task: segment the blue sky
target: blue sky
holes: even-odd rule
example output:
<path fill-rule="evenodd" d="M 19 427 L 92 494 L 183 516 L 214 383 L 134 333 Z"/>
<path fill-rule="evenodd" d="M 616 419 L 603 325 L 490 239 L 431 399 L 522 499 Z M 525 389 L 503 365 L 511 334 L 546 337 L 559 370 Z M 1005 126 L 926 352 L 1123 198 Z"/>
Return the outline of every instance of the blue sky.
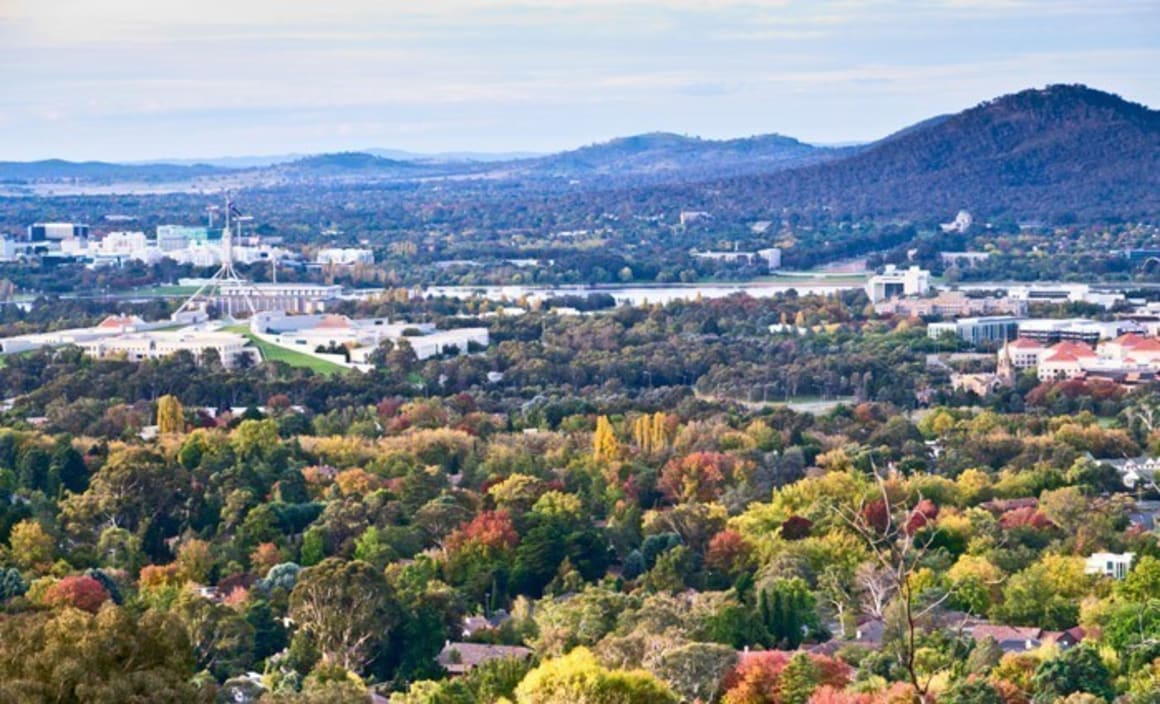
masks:
<path fill-rule="evenodd" d="M 0 0 L 0 160 L 59 158 L 121 160 L 331 151 L 378 147 L 415 150 L 551 151 L 655 129 L 716 138 L 775 132 L 821 143 L 869 140 L 935 114 L 956 111 L 1004 93 L 1051 83 L 1085 83 L 1155 107 L 1160 105 L 1160 0 L 539 0 Z"/>

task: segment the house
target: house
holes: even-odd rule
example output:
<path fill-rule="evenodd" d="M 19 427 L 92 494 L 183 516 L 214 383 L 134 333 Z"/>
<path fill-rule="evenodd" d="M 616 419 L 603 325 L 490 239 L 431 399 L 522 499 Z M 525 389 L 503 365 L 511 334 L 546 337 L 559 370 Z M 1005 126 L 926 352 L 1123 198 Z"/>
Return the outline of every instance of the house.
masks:
<path fill-rule="evenodd" d="M 466 638 L 470 638 L 483 631 L 492 630 L 497 629 L 510 619 L 510 615 L 504 609 L 498 609 L 490 617 L 478 616 L 470 616 L 463 619 L 462 637 Z"/>
<path fill-rule="evenodd" d="M 1101 552 L 1093 554 L 1086 559 L 1085 568 L 1085 573 L 1101 575 L 1118 579 L 1124 579 L 1130 570 L 1135 553 L 1116 553 Z"/>
<path fill-rule="evenodd" d="M 1117 470 L 1124 486 L 1129 489 L 1135 489 L 1142 479 L 1147 486 L 1156 487 L 1156 473 L 1160 468 L 1160 458 L 1143 456 L 1142 457 L 1113 460 L 1100 460 L 1100 464 L 1106 464 Z"/>
<path fill-rule="evenodd" d="M 478 666 L 490 661 L 511 658 L 530 660 L 534 652 L 525 647 L 447 641 L 436 659 L 437 663 L 452 675 L 466 674 Z"/>
<path fill-rule="evenodd" d="M 1077 627 L 1061 631 L 1049 631 L 1034 627 L 1020 627 L 997 624 L 982 623 L 970 628 L 970 635 L 977 643 L 990 639 L 994 640 L 1003 652 L 1023 653 L 1047 644 L 1053 644 L 1063 649 L 1070 648 L 1083 640 L 1086 634 L 1083 628 Z"/>

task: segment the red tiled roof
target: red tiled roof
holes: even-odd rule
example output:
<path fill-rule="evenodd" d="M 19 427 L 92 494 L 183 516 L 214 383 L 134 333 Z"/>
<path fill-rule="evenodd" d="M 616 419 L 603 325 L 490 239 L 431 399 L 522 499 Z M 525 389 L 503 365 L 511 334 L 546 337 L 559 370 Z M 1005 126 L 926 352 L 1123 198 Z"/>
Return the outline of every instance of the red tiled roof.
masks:
<path fill-rule="evenodd" d="M 1063 341 L 1051 348 L 1053 352 L 1065 352 L 1074 355 L 1079 358 L 1088 357 L 1095 357 L 1096 355 L 1092 348 L 1086 344 L 1069 341 Z"/>
<path fill-rule="evenodd" d="M 1044 346 L 1039 342 L 1033 339 L 1029 338 L 1020 337 L 1009 343 L 1011 347 L 1019 349 L 1042 349 Z"/>

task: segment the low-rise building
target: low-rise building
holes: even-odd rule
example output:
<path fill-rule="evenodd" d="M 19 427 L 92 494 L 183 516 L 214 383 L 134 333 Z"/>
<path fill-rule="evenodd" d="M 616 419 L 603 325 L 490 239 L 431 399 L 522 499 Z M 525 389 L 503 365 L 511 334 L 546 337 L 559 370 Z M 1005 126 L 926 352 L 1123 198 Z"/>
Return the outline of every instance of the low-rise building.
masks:
<path fill-rule="evenodd" d="M 1144 332 L 1143 327 L 1130 320 L 1099 321 L 1082 318 L 1069 318 L 1067 319 L 1027 319 L 1020 321 L 1018 332 L 1020 337 L 1033 339 L 1046 344 L 1064 341 L 1082 342 L 1094 346 L 1101 340 L 1109 340 L 1131 332 L 1139 334 Z"/>
<path fill-rule="evenodd" d="M 734 263 L 754 264 L 759 263 L 765 264 L 769 271 L 779 269 L 781 265 L 781 250 L 777 248 L 765 248 L 754 252 L 740 251 L 700 251 L 694 250 L 689 253 L 697 259 Z"/>
<path fill-rule="evenodd" d="M 1085 563 L 1085 573 L 1101 575 L 1121 580 L 1126 577 L 1131 568 L 1135 553 L 1121 553 L 1099 552 L 1087 557 Z"/>
<path fill-rule="evenodd" d="M 319 250 L 315 256 L 315 263 L 326 265 L 350 266 L 356 264 L 374 264 L 373 250 L 364 248 L 325 248 Z"/>
<path fill-rule="evenodd" d="M 443 649 L 436 658 L 437 663 L 441 666 L 451 675 L 463 675 L 481 665 L 494 660 L 515 659 L 527 661 L 531 659 L 533 651 L 527 647 L 446 641 Z"/>
<path fill-rule="evenodd" d="M 182 331 L 157 331 L 128 333 L 87 341 L 80 343 L 86 354 L 95 358 L 121 357 L 134 362 L 163 358 L 181 352 L 188 352 L 201 362 L 207 349 L 215 351 L 223 366 L 229 369 L 245 359 L 250 363 L 260 362 L 260 354 L 256 348 L 249 346 L 249 339 L 240 334 L 218 331 L 186 330 Z"/>
<path fill-rule="evenodd" d="M 943 291 L 932 297 L 893 298 L 875 303 L 875 312 L 880 315 L 903 315 L 915 317 L 928 317 L 932 316 L 953 317 L 1007 315 L 1021 317 L 1027 315 L 1028 305 L 1026 301 L 1007 298 L 985 297 L 969 297 L 958 291 Z"/>
<path fill-rule="evenodd" d="M 928 338 L 937 339 L 947 334 L 952 334 L 969 343 L 976 345 L 998 342 L 1014 339 L 1018 334 L 1019 318 L 1012 316 L 988 316 L 984 317 L 963 318 L 948 322 L 932 323 L 927 328 Z"/>
<path fill-rule="evenodd" d="M 866 291 L 872 303 L 903 296 L 923 296 L 930 290 L 930 272 L 913 265 L 907 269 L 899 269 L 894 265 L 886 265 L 883 272 L 869 278 L 866 285 Z"/>

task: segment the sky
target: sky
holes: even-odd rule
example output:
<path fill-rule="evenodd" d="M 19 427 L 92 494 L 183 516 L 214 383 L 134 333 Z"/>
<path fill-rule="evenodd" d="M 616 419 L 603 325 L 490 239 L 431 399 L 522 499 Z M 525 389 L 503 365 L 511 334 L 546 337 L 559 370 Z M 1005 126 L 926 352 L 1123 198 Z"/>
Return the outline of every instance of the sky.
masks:
<path fill-rule="evenodd" d="M 999 95 L 1054 83 L 1082 83 L 1160 108 L 1160 0 L 0 0 L 0 160 L 65 159 L 134 160 L 327 152 L 379 147 L 418 151 L 554 151 L 655 130 L 722 139 L 775 132 L 815 143 L 869 141 L 936 114 L 958 111 Z"/>

